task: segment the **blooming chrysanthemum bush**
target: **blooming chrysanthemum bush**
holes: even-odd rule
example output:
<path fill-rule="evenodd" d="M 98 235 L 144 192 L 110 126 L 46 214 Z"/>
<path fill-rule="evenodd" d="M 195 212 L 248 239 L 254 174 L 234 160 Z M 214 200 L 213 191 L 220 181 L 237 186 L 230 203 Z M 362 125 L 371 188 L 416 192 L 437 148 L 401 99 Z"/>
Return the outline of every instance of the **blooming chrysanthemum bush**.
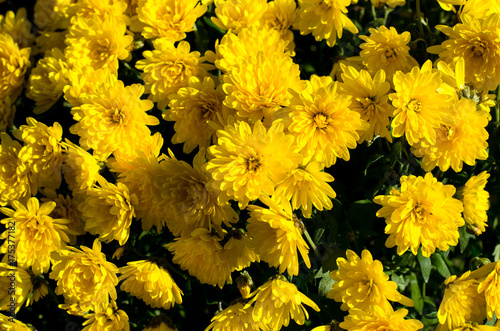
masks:
<path fill-rule="evenodd" d="M 500 0 L 0 0 L 0 330 L 167 331 L 387 330 L 500 331 Z"/>

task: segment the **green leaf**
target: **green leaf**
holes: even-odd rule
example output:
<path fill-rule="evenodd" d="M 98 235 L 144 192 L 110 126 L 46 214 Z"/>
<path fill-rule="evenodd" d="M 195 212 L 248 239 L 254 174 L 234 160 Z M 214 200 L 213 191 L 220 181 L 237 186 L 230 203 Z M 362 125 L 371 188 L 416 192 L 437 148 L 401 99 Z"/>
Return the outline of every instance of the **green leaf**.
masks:
<path fill-rule="evenodd" d="M 415 305 L 414 306 L 415 310 L 420 314 L 422 314 L 423 309 L 424 301 L 422 297 L 420 289 L 417 278 L 415 273 L 412 273 L 409 275 L 410 283 L 411 299 L 413 300 Z"/>
<path fill-rule="evenodd" d="M 458 229 L 459 231 L 460 236 L 459 239 L 459 244 L 461 253 L 463 253 L 467 247 L 469 240 L 473 235 L 468 234 L 466 230 L 466 226 L 463 226 Z"/>
<path fill-rule="evenodd" d="M 494 250 L 492 254 L 494 258 L 494 262 L 495 262 L 499 261 L 500 257 L 500 244 L 497 244 L 494 249 Z"/>
<path fill-rule="evenodd" d="M 330 276 L 330 271 L 325 271 L 321 268 L 317 273 L 314 278 L 321 278 L 318 288 L 318 294 L 321 296 L 326 297 L 328 292 L 331 290 L 332 286 L 335 282 Z"/>
<path fill-rule="evenodd" d="M 429 278 L 432 267 L 431 259 L 428 257 L 424 257 L 421 252 L 421 249 L 419 249 L 417 257 L 421 270 L 422 275 L 425 282 L 426 283 L 428 283 Z"/>
<path fill-rule="evenodd" d="M 431 255 L 432 266 L 433 265 L 434 265 L 439 273 L 440 274 L 446 279 L 451 276 L 451 273 L 445 261 L 440 253 L 435 253 Z"/>

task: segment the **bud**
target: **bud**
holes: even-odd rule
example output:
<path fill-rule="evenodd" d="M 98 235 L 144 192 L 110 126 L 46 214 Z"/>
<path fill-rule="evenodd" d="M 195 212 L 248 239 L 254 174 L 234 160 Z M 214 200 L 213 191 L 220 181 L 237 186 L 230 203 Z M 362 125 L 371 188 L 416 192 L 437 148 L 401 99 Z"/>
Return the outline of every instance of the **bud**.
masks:
<path fill-rule="evenodd" d="M 236 279 L 236 283 L 239 291 L 243 298 L 248 298 L 251 292 L 253 284 L 252 278 L 250 276 L 247 271 L 243 271 L 240 276 Z"/>
<path fill-rule="evenodd" d="M 166 316 L 162 314 L 161 315 L 154 317 L 143 331 L 177 331 L 177 329 L 173 324 L 171 320 Z"/>

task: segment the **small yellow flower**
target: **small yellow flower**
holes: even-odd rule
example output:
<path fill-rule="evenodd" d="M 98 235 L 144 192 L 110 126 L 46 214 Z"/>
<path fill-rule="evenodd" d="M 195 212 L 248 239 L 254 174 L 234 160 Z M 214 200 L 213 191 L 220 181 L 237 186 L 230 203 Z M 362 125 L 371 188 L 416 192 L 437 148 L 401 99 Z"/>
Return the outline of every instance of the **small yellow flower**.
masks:
<path fill-rule="evenodd" d="M 228 241 L 223 245 L 224 252 L 224 256 L 232 272 L 233 270 L 239 271 L 249 266 L 254 261 L 260 262 L 260 258 L 254 249 L 255 244 L 253 243 L 253 239 L 242 230 L 240 229 L 231 229 L 224 239 Z"/>
<path fill-rule="evenodd" d="M 27 16 L 27 12 L 26 8 L 22 7 L 17 10 L 16 14 L 12 11 L 8 11 L 4 16 L 0 14 L 0 33 L 5 33 L 9 34 L 18 45 L 22 48 L 31 47 L 34 41 L 35 37 L 32 33 L 32 25 Z"/>
<path fill-rule="evenodd" d="M 106 308 L 99 312 L 88 314 L 84 314 L 84 316 L 87 320 L 82 324 L 86 327 L 81 331 L 99 331 L 103 330 L 110 331 L 129 331 L 130 329 L 128 316 L 123 310 L 119 310 L 114 300 L 108 303 Z"/>
<path fill-rule="evenodd" d="M 388 310 L 385 310 L 381 307 L 375 305 L 368 310 L 364 310 L 356 308 L 349 310 L 349 314 L 345 317 L 343 322 L 339 324 L 340 327 L 348 331 L 374 330 L 395 331 L 414 331 L 421 330 L 424 326 L 421 322 L 415 319 L 407 319 L 403 318 L 408 314 L 408 309 L 400 309 L 394 312 L 391 306 Z"/>
<path fill-rule="evenodd" d="M 266 326 L 260 321 L 254 321 L 252 315 L 253 307 L 249 306 L 245 306 L 245 303 L 239 301 L 234 303 L 218 313 L 212 318 L 211 323 L 205 330 L 206 331 L 212 330 L 213 331 L 237 331 L 241 330 L 252 331 L 267 330 Z"/>
<path fill-rule="evenodd" d="M 9 96 L 13 103 L 20 94 L 22 90 L 24 81 L 24 76 L 31 63 L 29 59 L 31 51 L 30 47 L 21 49 L 9 34 L 5 33 L 0 33 L 0 63 L 3 63 L 0 67 L 0 101 L 4 101 Z"/>
<path fill-rule="evenodd" d="M 465 221 L 473 227 L 478 229 L 480 234 L 486 230 L 487 222 L 488 218 L 487 211 L 489 208 L 489 193 L 484 189 L 487 183 L 487 179 L 491 176 L 485 171 L 476 176 L 473 176 L 468 180 L 463 188 L 459 190 L 464 207 L 464 211 L 463 213 Z"/>
<path fill-rule="evenodd" d="M 345 311 L 355 308 L 363 311 L 367 311 L 372 307 L 379 307 L 385 311 L 392 309 L 389 300 L 400 303 L 407 306 L 413 307 L 414 304 L 412 300 L 400 294 L 397 290 L 397 285 L 394 281 L 390 281 L 388 276 L 384 272 L 382 263 L 378 260 L 373 260 L 371 253 L 367 250 L 363 250 L 361 258 L 353 251 L 347 249 L 346 254 L 347 258 L 337 258 L 337 265 L 339 269 L 331 272 L 330 276 L 335 282 L 326 296 L 338 302 L 342 302 L 341 309 Z"/>
<path fill-rule="evenodd" d="M 266 10 L 268 5 L 266 0 L 214 0 L 216 17 L 211 18 L 214 23 L 220 28 L 224 30 L 229 30 L 237 34 L 243 29 L 246 28 L 256 26 L 260 26 L 262 16 Z"/>

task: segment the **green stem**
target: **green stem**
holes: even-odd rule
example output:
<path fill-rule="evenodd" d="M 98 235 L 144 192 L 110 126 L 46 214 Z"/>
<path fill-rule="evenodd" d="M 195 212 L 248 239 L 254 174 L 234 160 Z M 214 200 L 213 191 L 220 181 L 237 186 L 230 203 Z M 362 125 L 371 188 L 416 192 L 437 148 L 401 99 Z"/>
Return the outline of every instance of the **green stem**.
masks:
<path fill-rule="evenodd" d="M 420 8 L 420 0 L 416 0 L 416 7 L 417 15 L 419 30 L 421 35 L 424 35 L 423 27 L 422 22 L 422 16 Z"/>
<path fill-rule="evenodd" d="M 317 247 L 310 236 L 306 228 L 304 226 L 303 228 L 303 233 L 305 236 L 311 247 L 315 254 L 319 257 L 321 257 L 321 255 Z"/>

